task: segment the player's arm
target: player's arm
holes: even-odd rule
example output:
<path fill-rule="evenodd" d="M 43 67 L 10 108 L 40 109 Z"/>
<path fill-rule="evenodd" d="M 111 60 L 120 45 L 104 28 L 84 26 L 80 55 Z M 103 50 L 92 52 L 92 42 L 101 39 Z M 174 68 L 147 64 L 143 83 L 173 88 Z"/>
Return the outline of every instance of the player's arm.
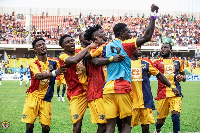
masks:
<path fill-rule="evenodd" d="M 103 58 L 95 57 L 97 58 L 92 58 L 91 61 L 95 66 L 103 66 L 109 64 L 111 62 L 118 62 L 122 61 L 125 57 L 124 55 L 118 54 L 117 56 L 113 56 L 109 58 Z"/>
<path fill-rule="evenodd" d="M 57 75 L 61 75 L 65 70 L 65 69 L 61 67 L 62 68 L 60 68 L 56 70 L 51 71 L 53 72 L 47 73 L 37 73 L 35 76 L 36 79 L 40 80 L 47 79 L 52 77 L 56 77 Z"/>
<path fill-rule="evenodd" d="M 96 48 L 98 46 L 94 43 L 90 45 L 89 45 L 78 54 L 74 57 L 70 57 L 66 58 L 64 62 L 66 65 L 75 64 L 76 64 L 81 61 L 88 51 L 92 48 Z"/>
<path fill-rule="evenodd" d="M 136 42 L 137 46 L 138 47 L 142 47 L 140 46 L 149 41 L 150 41 L 154 31 L 155 26 L 155 22 L 156 18 L 151 16 L 149 20 L 150 20 L 150 22 L 144 35 L 144 36 L 137 38 Z M 154 12 L 154 10 L 157 14 L 158 12 L 159 7 L 154 4 L 152 4 L 151 8 L 151 12 Z"/>
<path fill-rule="evenodd" d="M 170 82 L 168 80 L 163 74 L 159 72 L 156 76 L 162 83 L 172 89 L 172 90 L 176 96 L 179 96 L 180 95 L 179 91 L 174 87 L 176 86 L 172 86 Z"/>

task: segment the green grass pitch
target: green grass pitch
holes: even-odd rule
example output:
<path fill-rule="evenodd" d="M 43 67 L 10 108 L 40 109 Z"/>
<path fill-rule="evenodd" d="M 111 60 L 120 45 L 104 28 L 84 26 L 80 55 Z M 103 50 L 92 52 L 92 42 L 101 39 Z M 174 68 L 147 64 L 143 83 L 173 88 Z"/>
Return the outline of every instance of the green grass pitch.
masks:
<path fill-rule="evenodd" d="M 19 85 L 19 81 L 2 81 L 2 85 L 0 87 L 0 121 L 6 121 L 10 122 L 10 126 L 6 129 L 0 126 L 0 133 L 24 133 L 26 128 L 25 123 L 22 123 L 21 121 L 23 106 L 25 101 L 26 95 L 25 91 L 29 88 L 25 86 L 25 80 L 22 87 Z M 182 110 L 180 119 L 181 121 L 181 133 L 192 132 L 200 132 L 200 82 L 198 81 L 194 82 L 190 81 L 191 82 L 185 82 L 181 83 L 182 87 L 182 90 L 184 97 L 182 100 Z M 55 92 L 52 101 L 52 112 L 51 131 L 49 132 L 56 133 L 72 133 L 72 128 L 73 128 L 70 115 L 68 101 L 65 93 L 65 102 L 58 102 L 56 94 Z M 82 133 L 96 133 L 97 126 L 96 124 L 92 124 L 90 118 L 89 110 L 88 108 L 84 116 L 82 128 Z M 173 128 L 170 115 L 169 114 L 162 129 L 163 133 L 173 132 Z M 34 133 L 41 133 L 41 125 L 38 119 L 35 121 Z M 157 81 L 151 81 L 151 85 L 152 91 L 154 98 L 156 95 Z M 141 133 L 141 127 L 136 125 L 131 131 L 135 133 Z M 150 132 L 153 132 L 155 128 L 155 124 L 150 125 Z M 153 111 L 155 116 L 156 111 Z M 53 91 L 56 92 L 56 89 Z M 156 105 L 156 100 L 155 103 Z"/>

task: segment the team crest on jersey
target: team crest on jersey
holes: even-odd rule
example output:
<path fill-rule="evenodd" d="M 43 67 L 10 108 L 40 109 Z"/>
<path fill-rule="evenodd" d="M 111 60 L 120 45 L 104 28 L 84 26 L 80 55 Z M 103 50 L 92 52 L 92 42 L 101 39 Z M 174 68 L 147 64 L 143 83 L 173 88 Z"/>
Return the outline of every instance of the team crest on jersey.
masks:
<path fill-rule="evenodd" d="M 6 129 L 9 127 L 10 123 L 11 122 L 6 121 L 2 121 L 4 122 L 1 122 L 3 128 Z"/>
<path fill-rule="evenodd" d="M 177 62 L 175 61 L 172 63 L 175 65 L 177 65 Z"/>
<path fill-rule="evenodd" d="M 141 64 L 142 69 L 145 69 L 146 68 L 146 64 Z"/>
<path fill-rule="evenodd" d="M 76 121 L 79 117 L 79 114 L 74 114 L 73 117 Z"/>
<path fill-rule="evenodd" d="M 22 118 L 25 119 L 26 119 L 27 115 L 26 114 L 22 114 Z"/>
<path fill-rule="evenodd" d="M 105 114 L 101 114 L 100 116 L 99 114 L 99 118 L 102 120 L 106 119 L 105 118 Z"/>
<path fill-rule="evenodd" d="M 53 65 L 49 65 L 48 67 L 51 71 L 53 69 Z"/>

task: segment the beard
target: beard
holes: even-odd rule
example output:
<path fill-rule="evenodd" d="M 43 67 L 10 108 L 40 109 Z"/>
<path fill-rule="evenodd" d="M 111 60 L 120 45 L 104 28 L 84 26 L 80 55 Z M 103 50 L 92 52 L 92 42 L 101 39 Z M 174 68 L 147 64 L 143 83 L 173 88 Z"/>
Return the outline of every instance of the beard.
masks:
<path fill-rule="evenodd" d="M 170 53 L 167 53 L 163 55 L 162 54 L 160 55 L 164 58 L 169 57 Z"/>

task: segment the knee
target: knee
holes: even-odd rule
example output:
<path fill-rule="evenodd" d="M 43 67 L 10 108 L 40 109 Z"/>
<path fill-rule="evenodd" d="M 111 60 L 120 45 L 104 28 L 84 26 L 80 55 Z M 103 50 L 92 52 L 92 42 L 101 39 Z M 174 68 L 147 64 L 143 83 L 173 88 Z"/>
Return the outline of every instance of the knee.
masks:
<path fill-rule="evenodd" d="M 30 130 L 28 131 L 33 130 L 34 126 L 34 124 L 31 124 L 27 123 L 26 126 L 26 130 Z"/>
<path fill-rule="evenodd" d="M 79 120 L 77 123 L 73 124 L 73 131 L 76 133 L 80 133 L 81 131 L 82 121 Z"/>
<path fill-rule="evenodd" d="M 50 127 L 46 125 L 42 124 L 42 132 L 45 133 L 49 133 L 50 129 Z"/>
<path fill-rule="evenodd" d="M 179 122 L 180 120 L 180 115 L 178 114 L 173 114 L 171 118 L 172 118 L 172 122 Z"/>

